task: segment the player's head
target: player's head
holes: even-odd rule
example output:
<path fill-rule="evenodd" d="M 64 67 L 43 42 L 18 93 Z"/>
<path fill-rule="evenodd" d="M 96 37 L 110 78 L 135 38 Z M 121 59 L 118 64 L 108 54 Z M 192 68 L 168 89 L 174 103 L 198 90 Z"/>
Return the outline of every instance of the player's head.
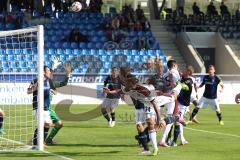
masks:
<path fill-rule="evenodd" d="M 161 61 L 158 61 L 155 66 L 156 66 L 156 71 L 158 75 L 162 75 L 163 73 L 163 65 Z"/>
<path fill-rule="evenodd" d="M 194 69 L 192 65 L 187 65 L 183 73 L 184 74 L 186 74 L 183 76 L 192 76 L 193 72 L 194 74 Z"/>
<path fill-rule="evenodd" d="M 49 67 L 45 66 L 44 67 L 44 76 L 48 78 L 51 78 L 51 71 Z"/>
<path fill-rule="evenodd" d="M 138 82 L 139 81 L 137 77 L 131 74 L 128 74 L 126 77 L 126 88 L 130 89 L 134 89 L 136 86 Z"/>
<path fill-rule="evenodd" d="M 117 77 L 117 68 L 116 67 L 112 67 L 111 74 L 112 77 Z"/>
<path fill-rule="evenodd" d="M 124 82 L 126 78 L 127 75 L 130 74 L 131 70 L 129 68 L 125 67 L 121 67 L 120 70 L 119 74 L 120 80 Z"/>
<path fill-rule="evenodd" d="M 215 73 L 215 66 L 213 65 L 209 65 L 207 71 L 210 76 L 213 76 Z"/>
<path fill-rule="evenodd" d="M 178 66 L 176 60 L 169 60 L 167 63 L 168 70 L 169 69 L 178 69 Z"/>

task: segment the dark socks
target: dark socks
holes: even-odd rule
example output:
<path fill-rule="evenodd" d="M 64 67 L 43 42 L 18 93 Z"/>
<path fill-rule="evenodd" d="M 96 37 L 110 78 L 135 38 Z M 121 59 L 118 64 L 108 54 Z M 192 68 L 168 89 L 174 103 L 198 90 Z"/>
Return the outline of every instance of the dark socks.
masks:
<path fill-rule="evenodd" d="M 144 130 L 145 135 L 147 135 L 147 142 L 150 142 L 149 134 L 148 133 L 148 128 L 147 126 Z"/>
<path fill-rule="evenodd" d="M 143 132 L 141 133 L 139 133 L 139 138 L 138 136 L 139 140 L 139 141 L 142 145 L 144 149 L 145 150 L 149 150 L 147 143 L 148 143 L 147 139 L 147 135 Z"/>
<path fill-rule="evenodd" d="M 192 114 L 190 118 L 190 121 L 192 121 L 192 120 L 196 115 L 197 114 L 199 109 L 198 108 L 194 108 L 194 111 L 193 109 Z"/>
<path fill-rule="evenodd" d="M 4 117 L 0 116 L 0 129 L 2 129 L 3 123 L 3 118 Z"/>
<path fill-rule="evenodd" d="M 175 125 L 174 130 L 174 135 L 173 142 L 175 142 L 176 143 L 179 135 L 180 133 L 180 126 L 179 125 Z"/>
<path fill-rule="evenodd" d="M 37 145 L 37 141 L 38 129 L 35 129 L 34 134 L 33 141 L 33 145 Z"/>
<path fill-rule="evenodd" d="M 44 126 L 44 142 L 46 139 L 48 134 L 49 128 L 45 128 Z"/>
<path fill-rule="evenodd" d="M 110 120 L 109 113 L 108 115 L 107 111 L 102 111 L 102 113 L 106 120 L 109 122 Z"/>
<path fill-rule="evenodd" d="M 168 134 L 166 142 L 170 142 L 172 134 L 173 126 L 175 125 L 172 125 L 170 130 Z"/>
<path fill-rule="evenodd" d="M 112 122 L 113 121 L 115 121 L 115 112 L 111 113 Z"/>
<path fill-rule="evenodd" d="M 220 122 L 222 119 L 222 114 L 218 112 L 216 112 L 216 114 Z"/>

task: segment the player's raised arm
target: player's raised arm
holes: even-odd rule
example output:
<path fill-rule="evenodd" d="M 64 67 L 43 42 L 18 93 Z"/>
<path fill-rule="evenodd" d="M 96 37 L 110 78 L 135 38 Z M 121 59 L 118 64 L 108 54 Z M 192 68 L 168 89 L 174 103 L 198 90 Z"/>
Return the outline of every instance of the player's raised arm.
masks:
<path fill-rule="evenodd" d="M 27 90 L 27 94 L 31 94 L 37 90 L 37 82 L 33 81 L 32 81 L 29 86 Z"/>

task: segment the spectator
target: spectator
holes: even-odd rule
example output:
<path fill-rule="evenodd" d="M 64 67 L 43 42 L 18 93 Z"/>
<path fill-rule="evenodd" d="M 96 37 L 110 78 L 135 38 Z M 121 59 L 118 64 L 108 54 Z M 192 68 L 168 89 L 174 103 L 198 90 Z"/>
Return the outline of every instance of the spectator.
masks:
<path fill-rule="evenodd" d="M 142 30 L 146 32 L 146 31 L 150 31 L 151 30 L 151 26 L 150 23 L 144 15 L 141 20 Z"/>
<path fill-rule="evenodd" d="M 156 53 L 155 64 L 160 63 L 162 63 L 160 56 L 157 54 Z"/>
<path fill-rule="evenodd" d="M 177 10 L 179 10 L 180 12 L 180 13 L 184 14 L 184 12 L 185 0 L 178 0 L 176 1 L 177 5 L 176 3 L 177 8 L 176 6 Z"/>
<path fill-rule="evenodd" d="M 210 3 L 207 7 L 207 15 L 209 16 L 213 16 L 218 15 L 218 13 L 213 3 L 214 2 L 210 2 Z"/>
<path fill-rule="evenodd" d="M 142 10 L 140 5 L 138 5 L 136 11 L 135 11 L 137 18 L 137 20 L 140 20 L 142 17 L 143 15 L 144 17 L 144 13 L 143 8 Z"/>
<path fill-rule="evenodd" d="M 61 11 L 61 0 L 53 0 L 54 8 L 55 6 L 55 11 Z"/>
<path fill-rule="evenodd" d="M 192 8 L 194 16 L 195 15 L 204 15 L 203 12 L 201 12 L 199 7 L 198 7 L 196 2 L 194 2 Z"/>
<path fill-rule="evenodd" d="M 111 23 L 113 30 L 118 30 L 120 26 L 120 21 L 118 16 L 116 16 L 112 21 L 112 25 Z"/>
<path fill-rule="evenodd" d="M 227 7 L 224 3 L 225 2 L 221 2 L 220 11 L 222 16 L 229 15 L 230 15 L 230 14 Z"/>
<path fill-rule="evenodd" d="M 153 73 L 155 70 L 155 64 L 153 60 L 151 55 L 150 55 L 147 61 L 144 65 L 143 67 L 146 68 L 147 71 L 151 73 Z"/>
<path fill-rule="evenodd" d="M 7 4 L 8 0 L 0 0 L 0 13 L 5 12 L 7 12 Z"/>
<path fill-rule="evenodd" d="M 235 13 L 237 19 L 240 19 L 240 8 L 239 6 Z"/>
<path fill-rule="evenodd" d="M 143 28 L 140 22 L 141 21 L 137 21 L 134 27 L 134 29 L 137 33 L 138 32 L 142 31 Z"/>
<path fill-rule="evenodd" d="M 90 0 L 89 7 L 91 11 L 95 12 L 99 12 L 100 13 L 101 12 L 101 8 L 103 4 L 102 0 Z"/>
<path fill-rule="evenodd" d="M 78 42 L 76 43 L 83 42 L 88 42 L 87 38 L 81 33 L 79 28 L 75 28 L 77 29 L 73 29 L 70 34 L 69 41 L 72 42 Z"/>

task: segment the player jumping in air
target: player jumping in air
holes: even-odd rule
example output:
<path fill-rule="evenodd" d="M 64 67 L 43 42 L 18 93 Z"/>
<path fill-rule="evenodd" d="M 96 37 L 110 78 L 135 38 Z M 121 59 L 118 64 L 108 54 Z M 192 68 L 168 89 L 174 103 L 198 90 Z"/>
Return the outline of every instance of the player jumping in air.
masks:
<path fill-rule="evenodd" d="M 104 99 L 102 104 L 101 105 L 101 110 L 103 115 L 106 119 L 108 122 L 108 126 L 110 127 L 114 127 L 115 125 L 115 109 L 118 105 L 120 97 L 121 97 L 120 93 L 121 89 L 121 85 L 119 76 L 117 74 L 117 69 L 114 67 L 113 66 L 111 73 L 112 74 L 108 76 L 104 82 L 103 92 L 107 94 L 105 99 Z M 107 93 L 104 91 L 108 90 L 109 88 L 111 91 L 116 90 L 118 91 L 115 93 Z M 109 116 L 108 112 L 110 112 L 111 116 L 111 119 Z"/>
<path fill-rule="evenodd" d="M 194 84 L 193 80 L 191 76 L 193 71 L 192 67 L 190 67 L 188 66 L 184 71 L 183 69 L 181 83 L 183 83 L 188 87 L 186 88 L 181 90 L 180 94 L 178 96 L 178 106 L 179 108 L 178 113 L 181 119 L 182 118 L 183 118 L 185 114 L 189 111 L 190 101 L 191 103 L 192 92 L 194 88 Z M 184 145 L 188 143 L 185 139 L 183 133 L 183 125 L 177 122 L 176 121 L 174 128 L 174 135 L 173 140 L 171 144 L 171 146 L 177 146 L 177 139 L 179 134 L 180 134 L 181 140 L 181 144 Z"/>
<path fill-rule="evenodd" d="M 50 116 L 53 122 L 54 126 L 53 126 L 51 131 L 47 138 L 46 137 L 45 143 L 47 144 L 51 144 L 53 145 L 57 143 L 53 141 L 53 139 L 57 134 L 61 128 L 62 128 L 63 124 L 60 118 L 55 112 L 51 106 L 49 108 Z M 51 73 L 51 78 L 53 81 L 55 89 L 56 88 L 58 88 L 66 86 L 71 75 L 72 67 L 70 62 L 68 63 L 64 63 L 63 66 L 64 70 L 66 74 L 64 81 L 60 82 L 61 81 L 54 81 L 53 75 Z M 57 94 L 56 93 L 56 90 L 52 90 L 51 93 L 50 98 L 50 102 L 52 101 L 53 95 Z M 54 68 L 53 69 L 54 71 Z"/>
<path fill-rule="evenodd" d="M 179 73 L 178 70 L 178 66 L 176 61 L 174 60 L 169 60 L 167 63 L 168 71 L 162 75 L 165 81 L 165 84 L 168 88 L 168 93 L 172 93 L 174 88 L 176 87 L 178 82 L 179 82 L 181 78 Z M 167 125 L 166 126 L 163 133 L 162 137 L 159 143 L 160 146 L 164 147 L 168 147 L 170 146 L 166 143 L 166 139 L 170 132 L 173 125 L 173 123 Z M 174 114 L 174 112 L 177 112 L 175 107 L 177 107 L 174 102 L 167 104 L 167 117 L 172 118 Z"/>
<path fill-rule="evenodd" d="M 138 100 L 144 104 L 145 108 L 145 112 L 146 120 L 148 128 L 149 137 L 152 143 L 154 149 L 152 155 L 156 155 L 158 154 L 157 139 L 156 131 L 159 129 L 162 123 L 160 123 L 160 113 L 159 109 L 155 100 L 156 95 L 155 94 L 155 90 L 153 86 L 151 85 L 146 85 L 138 84 L 138 80 L 135 76 L 131 75 L 128 75 L 126 79 L 126 88 L 122 91 L 130 96 L 136 100 Z"/>
<path fill-rule="evenodd" d="M 139 134 L 134 137 L 138 140 L 140 146 L 141 145 L 143 147 L 143 151 L 141 151 L 141 154 L 146 155 L 151 154 L 151 153 L 148 146 L 149 137 L 148 134 L 148 128 L 144 129 L 144 125 L 146 121 L 145 112 L 144 108 L 145 108 L 143 103 L 141 101 L 137 100 L 135 100 L 132 96 L 131 98 L 135 108 L 135 118 L 136 128 Z M 124 88 L 126 83 L 126 78 L 129 73 L 130 75 L 130 69 L 123 67 L 121 67 L 119 77 L 121 82 L 122 88 Z M 123 93 L 122 99 L 125 100 L 124 95 Z M 124 91 L 124 90 L 125 89 L 121 90 Z M 127 93 L 128 92 L 124 93 L 127 94 Z"/>
<path fill-rule="evenodd" d="M 48 134 L 48 131 L 49 129 L 52 125 L 52 121 L 50 115 L 49 109 L 50 105 L 50 98 L 51 90 L 55 90 L 53 82 L 51 79 L 51 73 L 50 69 L 46 66 L 44 66 L 44 114 L 43 112 L 44 120 L 44 140 L 45 140 Z M 36 79 L 34 79 L 31 83 L 27 91 L 28 94 L 33 94 L 33 100 L 32 105 L 33 103 L 33 110 L 37 121 L 38 116 L 37 112 L 38 108 L 38 97 L 37 99 L 38 93 L 38 80 Z M 33 149 L 36 149 L 38 132 L 38 129 L 36 129 L 34 133 L 33 144 Z"/>
<path fill-rule="evenodd" d="M 199 101 L 199 103 L 197 107 L 195 107 L 190 118 L 190 122 L 196 116 L 199 110 L 207 105 L 209 105 L 212 110 L 216 111 L 216 114 L 218 118 L 219 122 L 220 125 L 224 125 L 224 123 L 222 120 L 222 115 L 220 110 L 219 103 L 217 96 L 217 92 L 218 86 L 219 84 L 221 88 L 220 92 L 222 92 L 224 88 L 224 86 L 221 79 L 216 75 L 215 74 L 215 68 L 213 65 L 209 65 L 208 68 L 208 75 L 204 76 L 201 85 L 198 87 L 200 88 L 204 86 L 205 84 L 205 88 L 203 96 Z"/>
<path fill-rule="evenodd" d="M 4 115 L 5 115 L 3 110 L 0 108 L 0 136 L 5 134 L 4 130 L 3 129 Z"/>

